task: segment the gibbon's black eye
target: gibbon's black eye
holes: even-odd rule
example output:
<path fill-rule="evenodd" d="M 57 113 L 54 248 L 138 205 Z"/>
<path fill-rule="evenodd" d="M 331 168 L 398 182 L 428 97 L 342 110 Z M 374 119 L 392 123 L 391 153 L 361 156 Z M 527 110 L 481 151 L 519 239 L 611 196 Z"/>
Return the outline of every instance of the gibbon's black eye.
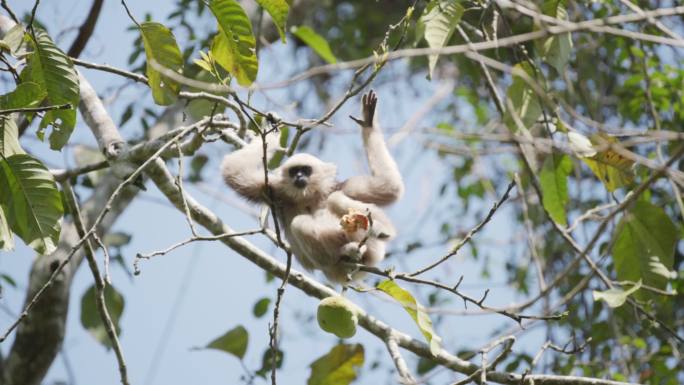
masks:
<path fill-rule="evenodd" d="M 309 166 L 293 166 L 295 167 L 291 167 L 288 171 L 290 177 L 293 178 L 296 176 L 304 176 L 309 177 L 312 173 L 312 168 Z"/>

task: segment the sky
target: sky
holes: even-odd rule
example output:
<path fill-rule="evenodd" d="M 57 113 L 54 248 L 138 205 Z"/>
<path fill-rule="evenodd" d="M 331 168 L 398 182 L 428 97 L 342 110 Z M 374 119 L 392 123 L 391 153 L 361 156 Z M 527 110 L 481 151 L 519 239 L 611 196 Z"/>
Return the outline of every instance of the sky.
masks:
<path fill-rule="evenodd" d="M 234 252 L 217 243 L 194 243 L 171 253 L 141 264 L 142 274 L 132 278 L 119 266 L 112 266 L 112 283 L 125 297 L 121 340 L 132 384 L 235 384 L 244 370 L 236 358 L 217 351 L 195 350 L 237 325 L 244 325 L 251 335 L 244 365 L 253 370 L 260 368 L 262 352 L 268 347 L 268 323 L 273 315 L 257 319 L 252 314 L 252 305 L 262 297 L 275 298 L 276 282 L 266 283 L 264 272 Z M 45 383 L 96 384 L 108 385 L 120 383 L 115 357 L 87 333 L 80 323 L 80 298 L 92 283 L 92 276 L 83 263 L 73 282 L 66 335 L 62 351 L 46 377 Z M 409 138 L 392 149 L 408 183 L 406 197 L 388 211 L 400 232 L 397 244 L 415 237 L 416 233 L 438 234 L 438 221 L 427 221 L 426 226 L 416 226 L 417 218 L 428 215 L 442 181 L 451 172 L 444 161 Z M 280 384 L 303 384 L 310 373 L 309 364 L 336 344 L 336 338 L 319 330 L 314 319 L 317 301 L 294 288 L 287 289 L 282 307 L 282 347 L 287 353 L 279 376 Z M 148 188 L 122 215 L 112 230 L 133 234 L 131 243 L 121 250 L 130 269 L 135 254 L 159 250 L 192 235 L 182 214 L 170 205 L 151 183 Z M 119 1 L 106 1 L 94 35 L 80 58 L 124 68 L 136 34 L 126 30 L 131 25 Z M 201 150 L 213 160 L 205 171 L 203 187 L 186 186 L 187 191 L 238 231 L 257 228 L 257 220 L 240 208 L 246 207 L 218 179 L 218 159 L 231 147 L 216 143 Z M 481 265 L 464 252 L 446 264 L 444 270 L 455 279 L 464 273 L 462 288 L 475 297 L 488 287 L 492 289 L 489 296 L 490 306 L 504 305 L 519 300 L 505 283 L 506 250 L 494 244 L 481 247 L 491 260 L 491 276 L 486 280 L 480 277 Z M 327 145 L 310 150 L 323 159 L 338 162 L 341 178 L 365 171 L 360 135 L 347 116 L 357 112 L 359 100 L 353 99 L 335 116 Z M 418 105 L 426 102 L 438 86 L 419 76 L 406 83 L 378 85 L 380 121 L 389 136 L 410 118 Z M 491 316 L 452 316 L 439 323 L 437 332 L 445 337 L 445 347 L 454 353 L 466 347 L 476 348 L 487 343 L 496 327 L 513 328 L 514 322 Z M 41 1 L 37 16 L 64 51 L 68 48 L 91 3 L 85 0 Z M 19 242 L 16 250 L 0 256 L 0 272 L 11 275 L 19 284 L 17 289 L 6 286 L 0 302 L 0 330 L 10 324 L 21 309 L 30 264 L 35 254 Z M 80 68 L 98 92 L 103 96 L 116 123 L 129 102 L 152 104 L 149 92 L 141 85 L 118 87 L 127 83 L 113 75 Z M 349 297 L 377 317 L 418 338 L 423 338 L 406 313 L 389 299 L 376 294 L 349 293 Z M 286 46 L 279 43 L 261 52 L 260 82 L 282 79 L 302 68 L 303 60 L 293 59 Z M 357 383 L 376 383 L 377 379 L 388 379 L 386 372 L 370 374 L 370 364 L 377 360 L 390 364 L 385 348 L 375 337 L 362 330 L 347 342 L 364 344 L 366 351 L 365 373 Z M 34 125 L 21 143 L 51 167 L 72 166 L 71 151 L 56 153 L 35 138 Z M 154 20 L 164 22 L 173 5 L 171 0 L 129 2 L 132 11 L 140 20 L 148 11 Z M 383 266 L 395 264 L 403 269 L 418 268 L 446 253 L 447 245 L 424 249 L 420 254 L 403 260 L 389 259 Z M 257 96 L 254 104 L 288 118 L 289 94 L 274 90 L 267 98 Z M 509 217 L 514 212 L 504 207 L 480 235 L 484 239 L 497 239 L 497 235 L 512 231 Z M 94 145 L 94 139 L 81 121 L 70 143 Z M 541 332 L 530 332 L 528 341 L 515 346 L 534 353 L 544 340 Z M 249 239 L 281 260 L 285 255 L 258 235 Z M 27 0 L 9 0 L 8 5 L 20 16 L 34 4 Z M 130 121 L 120 131 L 128 140 L 140 132 L 137 121 Z M 426 301 L 429 289 L 409 288 L 419 299 Z M 419 122 L 420 128 L 434 125 L 439 119 L 436 115 Z M 461 230 L 469 230 L 480 218 L 465 218 Z M 400 64 L 388 67 L 389 78 L 402 68 Z M 205 19 L 198 28 L 209 31 L 214 27 Z M 4 354 L 10 348 L 11 339 L 0 346 Z M 497 197 L 489 197 L 482 209 L 486 210 Z M 463 310 L 461 302 L 453 301 L 450 308 Z M 340 96 L 340 81 L 331 92 Z M 452 379 L 451 373 L 443 372 L 440 378 Z M 412 368 L 416 358 L 407 353 Z M 316 97 L 311 92 L 302 104 Z M 306 95 L 307 90 L 300 85 L 299 94 Z"/>

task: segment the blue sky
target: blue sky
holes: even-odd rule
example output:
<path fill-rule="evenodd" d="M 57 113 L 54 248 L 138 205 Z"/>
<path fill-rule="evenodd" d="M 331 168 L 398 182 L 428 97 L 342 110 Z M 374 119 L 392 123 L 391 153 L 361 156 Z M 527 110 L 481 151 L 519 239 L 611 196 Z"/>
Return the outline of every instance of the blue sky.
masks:
<path fill-rule="evenodd" d="M 261 297 L 275 298 L 276 284 L 266 284 L 264 272 L 232 251 L 216 243 L 196 243 L 142 264 L 142 275 L 130 279 L 120 267 L 112 267 L 113 284 L 126 297 L 121 340 L 133 384 L 234 384 L 244 369 L 234 357 L 216 351 L 192 351 L 239 324 L 245 325 L 251 335 L 245 363 L 250 369 L 259 369 L 262 353 L 268 345 L 268 325 L 271 315 L 257 320 L 251 313 L 252 305 Z M 92 338 L 80 324 L 80 298 L 92 282 L 92 275 L 83 265 L 74 281 L 63 354 L 56 360 L 45 382 L 74 381 L 78 384 L 119 384 L 115 357 Z M 432 206 L 441 182 L 450 172 L 443 161 L 412 137 L 393 149 L 407 180 L 407 197 L 388 211 L 399 227 L 400 237 L 396 243 L 415 238 L 415 232 L 429 236 L 438 233 L 438 221 L 428 221 L 425 226 L 415 229 L 415 222 Z M 280 373 L 280 384 L 303 384 L 309 373 L 308 365 L 335 345 L 334 337 L 319 330 L 314 320 L 317 301 L 290 287 L 284 298 L 281 347 L 286 351 L 285 364 Z M 122 250 L 130 267 L 135 253 L 156 251 L 191 235 L 182 214 L 168 204 L 152 184 L 148 184 L 148 191 L 142 194 L 118 221 L 114 229 L 133 234 L 132 242 Z M 119 1 L 106 1 L 93 38 L 80 58 L 124 68 L 135 34 L 126 30 L 130 23 Z M 480 277 L 480 265 L 470 258 L 467 251 L 447 264 L 442 274 L 465 275 L 463 288 L 476 297 L 486 287 L 493 288 L 488 298 L 491 305 L 504 305 L 516 300 L 511 289 L 503 284 L 506 250 L 492 243 L 481 247 L 491 260 L 491 277 L 484 283 Z M 333 119 L 334 127 L 325 133 L 333 138 L 316 154 L 327 160 L 339 162 L 342 177 L 365 171 L 360 136 L 347 116 L 357 112 L 359 100 L 351 100 Z M 238 231 L 252 229 L 258 226 L 257 220 L 206 191 L 218 191 L 231 203 L 238 199 L 224 187 L 217 176 L 217 166 L 221 154 L 231 150 L 226 144 L 213 144 L 201 150 L 213 159 L 205 173 L 205 184 L 202 188 L 188 187 L 189 192 Z M 403 125 L 418 105 L 428 99 L 437 86 L 420 76 L 412 80 L 412 86 L 404 83 L 379 85 L 381 123 L 389 134 Z M 440 323 L 437 331 L 445 337 L 445 347 L 454 352 L 466 347 L 475 348 L 485 344 L 495 326 L 513 327 L 514 323 L 497 316 L 453 316 Z M 42 1 L 37 16 L 65 51 L 75 33 L 58 34 L 81 24 L 90 5 L 87 0 Z M 124 81 L 110 74 L 81 69 L 99 93 L 105 96 L 108 108 L 117 123 L 125 105 L 134 100 L 152 106 L 151 95 L 141 86 L 124 87 L 116 99 L 110 98 Z M 7 287 L 0 303 L 6 311 L 18 313 L 22 303 L 27 275 L 34 253 L 23 245 L 18 245 L 17 250 L 0 257 L 0 271 L 11 275 L 21 285 L 16 289 Z M 351 293 L 350 297 L 376 316 L 420 339 L 420 333 L 403 310 L 381 295 Z M 259 81 L 266 82 L 284 78 L 304 61 L 295 61 L 281 42 L 262 52 Z M 50 151 L 47 144 L 36 141 L 33 126 L 22 144 L 51 166 L 74 165 L 69 155 Z M 129 1 L 132 10 L 139 19 L 148 11 L 155 20 L 163 22 L 172 9 L 173 1 Z M 367 332 L 362 331 L 349 341 L 363 343 L 366 349 L 366 372 L 374 360 L 390 363 L 383 345 Z M 447 245 L 427 249 L 405 260 L 390 259 L 384 266 L 395 264 L 403 270 L 422 266 L 444 254 Z M 257 95 L 255 102 L 260 108 L 278 111 L 281 116 L 288 117 L 289 94 L 275 90 L 265 98 Z M 513 212 L 504 208 L 480 236 L 485 240 L 513 231 L 507 216 Z M 72 139 L 73 143 L 94 144 L 93 137 L 81 121 Z M 28 11 L 34 2 L 26 0 L 10 0 L 9 4 L 18 15 Z M 260 236 L 252 236 L 253 241 L 282 260 L 285 256 Z M 517 350 L 528 346 L 533 352 L 540 344 L 541 333 L 533 333 L 529 341 L 517 346 Z M 127 139 L 138 133 L 137 121 L 133 120 L 120 130 Z M 389 378 L 383 373 L 379 375 L 364 375 L 359 383 L 373 383 L 379 378 Z M 0 312 L 0 329 L 11 323 L 14 318 L 6 312 Z M 409 288 L 420 299 L 426 301 L 429 289 Z M 480 218 L 465 218 L 461 229 L 468 231 Z M 401 72 L 401 63 L 387 68 L 388 75 Z M 420 122 L 420 128 L 434 125 L 438 120 L 434 118 Z M 198 28 L 210 31 L 214 26 L 205 19 Z M 452 301 L 450 308 L 463 309 L 460 301 Z M 11 344 L 8 340 L 0 348 L 6 354 Z M 339 82 L 333 94 L 341 94 Z M 453 377 L 443 373 L 444 381 Z M 489 207 L 492 196 L 483 207 Z"/>

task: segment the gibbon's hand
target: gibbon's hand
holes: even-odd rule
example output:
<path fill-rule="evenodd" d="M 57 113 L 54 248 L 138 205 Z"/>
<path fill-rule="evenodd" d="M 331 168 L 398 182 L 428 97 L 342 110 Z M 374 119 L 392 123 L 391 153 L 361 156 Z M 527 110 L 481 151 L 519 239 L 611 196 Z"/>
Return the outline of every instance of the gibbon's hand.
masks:
<path fill-rule="evenodd" d="M 367 94 L 362 95 L 362 119 L 356 118 L 352 116 L 349 117 L 353 120 L 363 128 L 372 127 L 374 119 L 375 111 L 377 103 L 377 96 L 373 90 L 370 90 Z"/>

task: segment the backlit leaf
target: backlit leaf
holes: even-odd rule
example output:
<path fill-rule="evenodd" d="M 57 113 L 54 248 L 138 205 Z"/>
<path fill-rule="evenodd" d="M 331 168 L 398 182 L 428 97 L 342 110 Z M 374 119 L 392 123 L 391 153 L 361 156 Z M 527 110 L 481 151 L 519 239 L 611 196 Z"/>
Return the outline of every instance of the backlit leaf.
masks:
<path fill-rule="evenodd" d="M 290 7 L 287 0 L 256 0 L 261 7 L 268 12 L 277 28 L 283 43 L 285 43 L 286 39 L 285 33 L 286 29 L 286 24 L 289 11 Z"/>
<path fill-rule="evenodd" d="M 431 320 L 422 305 L 418 303 L 411 293 L 400 287 L 395 281 L 387 279 L 378 284 L 376 288 L 384 292 L 389 295 L 402 305 L 416 323 L 429 344 L 431 353 L 436 356 L 441 348 L 440 346 L 441 338 L 434 332 Z"/>
<path fill-rule="evenodd" d="M 339 344 L 331 349 L 330 352 L 319 358 L 310 365 L 311 369 L 311 373 L 307 381 L 307 385 L 345 385 L 349 384 L 357 377 L 356 368 L 362 366 L 365 358 L 363 345 L 358 344 Z"/>
<path fill-rule="evenodd" d="M 22 82 L 30 82 L 37 83 L 46 93 L 45 104 L 50 105 L 58 105 L 69 104 L 73 108 L 47 111 L 44 115 L 39 127 L 39 135 L 42 139 L 46 126 L 51 125 L 53 129 L 49 137 L 50 147 L 54 150 L 59 150 L 66 144 L 74 128 L 76 121 L 76 111 L 80 98 L 79 77 L 70 58 L 55 45 L 45 31 L 39 29 L 35 31 L 36 40 L 32 42 L 34 46 L 34 52 L 27 56 L 27 65 L 21 73 Z"/>
<path fill-rule="evenodd" d="M 151 66 L 152 59 L 160 65 L 173 71 L 181 73 L 183 66 L 183 59 L 180 50 L 172 33 L 169 29 L 160 23 L 152 22 L 145 22 L 141 24 L 140 29 L 143 40 L 147 61 L 146 73 L 155 103 L 162 105 L 168 105 L 172 104 L 177 100 L 177 96 L 180 91 L 180 85 L 176 82 L 161 74 Z"/>
<path fill-rule="evenodd" d="M 256 54 L 256 42 L 250 21 L 240 4 L 234 0 L 211 0 L 210 8 L 218 23 L 219 27 L 218 33 L 215 37 L 211 49 L 212 55 L 217 62 L 234 77 L 241 86 L 249 86 L 256 80 L 258 69 L 258 60 Z"/>

